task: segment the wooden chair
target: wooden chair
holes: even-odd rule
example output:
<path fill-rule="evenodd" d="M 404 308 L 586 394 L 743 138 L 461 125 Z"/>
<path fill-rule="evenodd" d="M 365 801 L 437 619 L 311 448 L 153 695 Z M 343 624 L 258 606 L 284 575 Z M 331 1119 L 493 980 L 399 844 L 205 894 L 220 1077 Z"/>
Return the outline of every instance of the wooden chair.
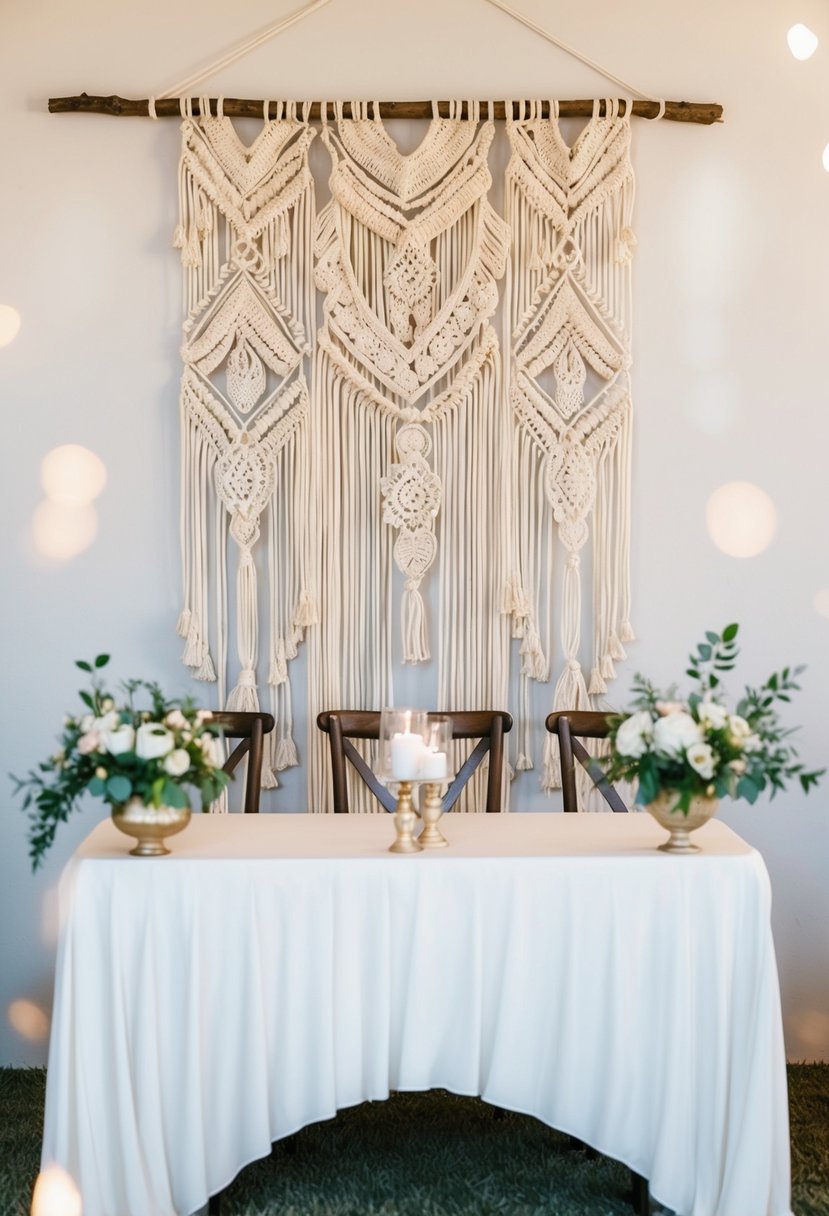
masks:
<path fill-rule="evenodd" d="M 272 714 L 255 712 L 213 711 L 212 723 L 221 727 L 224 737 L 233 740 L 241 740 L 231 752 L 222 770 L 231 775 L 245 755 L 249 756 L 242 809 L 243 813 L 258 813 L 259 807 L 264 747 L 264 736 L 274 729 L 275 722 Z"/>
<path fill-rule="evenodd" d="M 356 739 L 378 740 L 380 730 L 380 713 L 373 711 L 324 711 L 317 716 L 317 726 L 330 737 L 335 813 L 347 813 L 349 809 L 346 761 L 350 762 L 387 812 L 395 812 L 396 800 L 387 787 L 380 782 L 351 740 Z M 488 752 L 489 756 L 486 807 L 487 813 L 499 813 L 501 808 L 504 755 L 504 735 L 512 729 L 512 715 L 503 711 L 448 712 L 452 720 L 452 739 L 477 739 L 477 743 L 452 781 L 444 798 L 444 812 L 453 808 L 470 778 Z"/>
<path fill-rule="evenodd" d="M 560 749 L 562 778 L 563 810 L 567 812 L 578 812 L 578 804 L 575 773 L 575 760 L 581 764 L 613 812 L 627 813 L 628 808 L 616 790 L 606 779 L 600 765 L 588 752 L 580 741 L 581 738 L 603 739 L 607 737 L 609 730 L 608 716 L 602 712 L 582 711 L 560 711 L 549 714 L 545 724 L 548 732 L 557 735 Z"/>

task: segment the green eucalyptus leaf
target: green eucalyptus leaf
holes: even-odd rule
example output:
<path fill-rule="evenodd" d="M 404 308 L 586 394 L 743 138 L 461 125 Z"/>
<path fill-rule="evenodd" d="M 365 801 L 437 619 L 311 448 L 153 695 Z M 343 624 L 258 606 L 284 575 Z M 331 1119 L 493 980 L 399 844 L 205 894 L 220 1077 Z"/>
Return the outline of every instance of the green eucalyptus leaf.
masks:
<path fill-rule="evenodd" d="M 106 784 L 106 793 L 117 803 L 123 803 L 129 798 L 132 792 L 132 784 L 128 777 L 118 774 L 114 774 L 107 779 Z"/>
<path fill-rule="evenodd" d="M 90 663 L 86 661 L 82 660 L 76 660 L 75 663 L 76 667 L 84 671 L 91 673 L 93 669 Z"/>
<path fill-rule="evenodd" d="M 737 635 L 739 630 L 739 626 L 736 622 L 727 626 L 722 633 L 722 640 L 725 642 L 731 642 Z"/>
<path fill-rule="evenodd" d="M 99 654 L 95 659 L 94 664 L 96 668 L 101 668 L 107 665 L 110 660 L 110 656 L 107 654 Z"/>
<path fill-rule="evenodd" d="M 168 806 L 179 809 L 185 808 L 189 806 L 189 799 L 186 790 L 181 786 L 169 779 L 164 781 L 162 792 L 162 804 Z"/>
<path fill-rule="evenodd" d="M 105 782 L 100 778 L 94 776 L 87 786 L 88 792 L 94 796 L 103 796 L 106 786 Z"/>

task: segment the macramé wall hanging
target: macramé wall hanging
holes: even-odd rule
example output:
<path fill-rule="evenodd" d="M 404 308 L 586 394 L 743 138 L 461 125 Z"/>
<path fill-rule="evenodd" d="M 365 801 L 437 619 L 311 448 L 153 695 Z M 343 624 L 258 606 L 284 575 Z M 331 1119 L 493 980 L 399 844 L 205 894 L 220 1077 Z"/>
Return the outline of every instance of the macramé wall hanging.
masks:
<path fill-rule="evenodd" d="M 513 544 L 520 565 L 508 598 L 521 653 L 522 711 L 519 716 L 518 770 L 532 767 L 527 681 L 550 679 L 554 625 L 560 631 L 560 670 L 550 709 L 593 709 L 590 698 L 605 693 L 617 660 L 625 657 L 621 642 L 633 640 L 630 618 L 630 338 L 631 316 L 630 267 L 636 239 L 632 227 L 634 183 L 630 154 L 630 107 L 608 98 L 601 112 L 599 105 L 571 147 L 564 141 L 554 102 L 550 118 L 542 118 L 535 103 L 507 125 L 512 154 L 507 169 L 507 216 L 513 237 L 508 307 L 512 339 L 509 395 L 514 435 L 513 493 L 516 515 Z M 581 554 L 592 538 L 592 658 L 588 684 L 582 668 L 581 631 L 583 604 Z M 559 751 L 548 734 L 542 784 L 546 790 L 560 787 Z M 554 605 L 552 591 L 558 584 L 562 592 Z M 557 584 L 555 563 L 564 566 Z"/>
<path fill-rule="evenodd" d="M 277 729 L 262 776 L 265 789 L 275 786 L 274 770 L 298 763 L 293 737 L 289 666 L 306 627 L 317 621 L 317 609 L 309 590 L 309 396 L 302 361 L 312 350 L 315 312 L 311 248 L 316 207 L 307 154 L 314 133 L 293 107 L 279 107 L 276 119 L 266 121 L 252 146 L 242 145 L 229 118 L 183 116 L 180 174 L 180 220 L 175 236 L 184 268 L 186 292 L 181 393 L 182 473 L 181 524 L 184 602 L 178 628 L 185 641 L 183 660 L 200 680 L 217 681 L 219 703 L 230 710 L 259 710 L 256 667 L 260 637 L 256 548 L 261 544 L 267 552 L 269 619 L 262 632 Z M 228 537 L 235 567 L 236 664 L 228 656 Z M 231 692 L 225 697 L 228 665 L 234 668 Z"/>
<path fill-rule="evenodd" d="M 401 156 L 373 105 L 352 103 L 353 119 L 344 120 L 338 104 L 336 125 L 323 127 L 322 137 L 331 154 L 331 201 L 320 214 L 316 238 L 317 284 L 326 295 L 314 376 L 314 422 L 316 429 L 320 625 L 310 640 L 310 716 L 335 706 L 379 707 L 393 696 L 392 613 L 394 568 L 402 575 L 399 612 L 403 664 L 421 664 L 437 652 L 439 706 L 479 709 L 506 704 L 508 689 L 508 631 L 500 613 L 503 502 L 494 489 L 503 468 L 506 438 L 498 339 L 492 324 L 508 251 L 508 230 L 487 201 L 491 180 L 487 157 L 495 126 L 473 107 L 470 118 L 460 118 L 460 103 L 443 119 L 435 112 L 423 141 L 410 156 Z M 326 749 L 318 742 L 309 805 L 324 808 L 331 794 Z M 420 585 L 436 572 L 438 583 L 437 620 L 430 623 Z"/>
<path fill-rule="evenodd" d="M 283 103 L 176 96 L 330 1 L 314 0 L 198 74 L 148 101 L 86 96 L 50 100 L 49 110 L 181 117 L 180 220 L 175 235 L 186 277 L 180 397 L 184 662 L 199 680 L 215 681 L 219 706 L 259 709 L 267 683 L 277 728 L 269 743 L 262 785 L 275 787 L 278 771 L 300 762 L 293 728 L 292 661 L 306 641 L 308 809 L 330 809 L 330 776 L 315 719 L 318 710 L 393 705 L 395 665 L 436 664 L 437 709 L 511 708 L 516 717 L 514 768 L 533 768 L 530 688 L 551 682 L 548 709 L 598 707 L 633 632 L 630 619 L 631 289 L 633 178 L 630 154 L 631 116 L 709 123 L 721 120 L 720 105 L 639 99 L 544 102 Z M 488 155 L 496 120 L 505 119 L 509 144 L 504 219 L 491 206 Z M 330 200 L 318 213 L 308 156 L 318 119 L 330 162 Z M 429 119 L 426 135 L 413 153 L 403 156 L 383 123 L 389 117 Z M 637 91 L 498 0 L 488 1 L 632 93 Z M 548 791 L 561 783 L 557 751 L 548 735 L 540 784 Z M 243 144 L 229 117 L 262 118 L 254 143 Z M 572 145 L 564 139 L 563 117 L 588 119 Z M 511 660 L 518 666 L 518 705 L 509 705 Z M 583 555 L 591 556 L 592 586 L 583 585 Z M 354 809 L 373 809 L 360 784 Z M 590 620 L 590 638 L 582 645 L 582 619 Z"/>

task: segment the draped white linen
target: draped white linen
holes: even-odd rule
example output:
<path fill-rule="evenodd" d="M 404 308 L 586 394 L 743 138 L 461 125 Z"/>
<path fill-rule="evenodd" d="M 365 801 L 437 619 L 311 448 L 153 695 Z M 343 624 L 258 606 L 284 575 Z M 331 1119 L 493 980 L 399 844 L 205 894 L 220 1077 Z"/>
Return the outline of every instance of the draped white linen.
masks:
<path fill-rule="evenodd" d="M 406 858 L 387 853 L 394 826 L 386 816 L 200 816 L 173 843 L 173 857 L 136 861 L 109 822 L 98 825 L 67 868 L 62 885 L 62 923 L 48 1076 L 43 1161 L 62 1164 L 82 1188 L 85 1216 L 187 1216 L 250 1161 L 267 1154 L 272 1141 L 348 1106 L 397 1091 L 442 1087 L 531 1114 L 649 1176 L 652 1195 L 684 1216 L 790 1216 L 787 1096 L 777 974 L 769 922 L 770 890 L 762 858 L 716 820 L 695 834 L 705 852 L 695 859 L 655 852 L 662 833 L 647 816 L 531 815 L 451 815 L 444 823 L 449 849 Z"/>

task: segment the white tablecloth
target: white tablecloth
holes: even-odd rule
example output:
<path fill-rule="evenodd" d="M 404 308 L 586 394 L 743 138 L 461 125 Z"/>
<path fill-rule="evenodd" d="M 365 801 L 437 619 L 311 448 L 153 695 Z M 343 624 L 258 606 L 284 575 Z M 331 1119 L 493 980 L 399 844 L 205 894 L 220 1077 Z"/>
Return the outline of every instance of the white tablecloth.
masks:
<path fill-rule="evenodd" d="M 442 821 L 451 848 L 409 856 L 390 855 L 393 824 L 389 816 L 196 816 L 165 859 L 131 859 L 126 839 L 104 821 L 79 849 L 62 879 L 62 925 L 49 1062 L 43 1157 L 68 1169 L 82 1189 L 85 1216 L 179 1216 L 193 1212 L 249 1162 L 268 1153 L 272 1141 L 351 1105 L 400 1091 L 439 1087 L 528 1113 L 587 1142 L 649 1178 L 652 1195 L 684 1216 L 787 1216 L 790 1212 L 787 1095 L 777 975 L 769 922 L 770 891 L 762 858 L 716 820 L 695 834 L 704 854 L 676 858 L 654 851 L 664 833 L 645 815 L 455 815 Z"/>

